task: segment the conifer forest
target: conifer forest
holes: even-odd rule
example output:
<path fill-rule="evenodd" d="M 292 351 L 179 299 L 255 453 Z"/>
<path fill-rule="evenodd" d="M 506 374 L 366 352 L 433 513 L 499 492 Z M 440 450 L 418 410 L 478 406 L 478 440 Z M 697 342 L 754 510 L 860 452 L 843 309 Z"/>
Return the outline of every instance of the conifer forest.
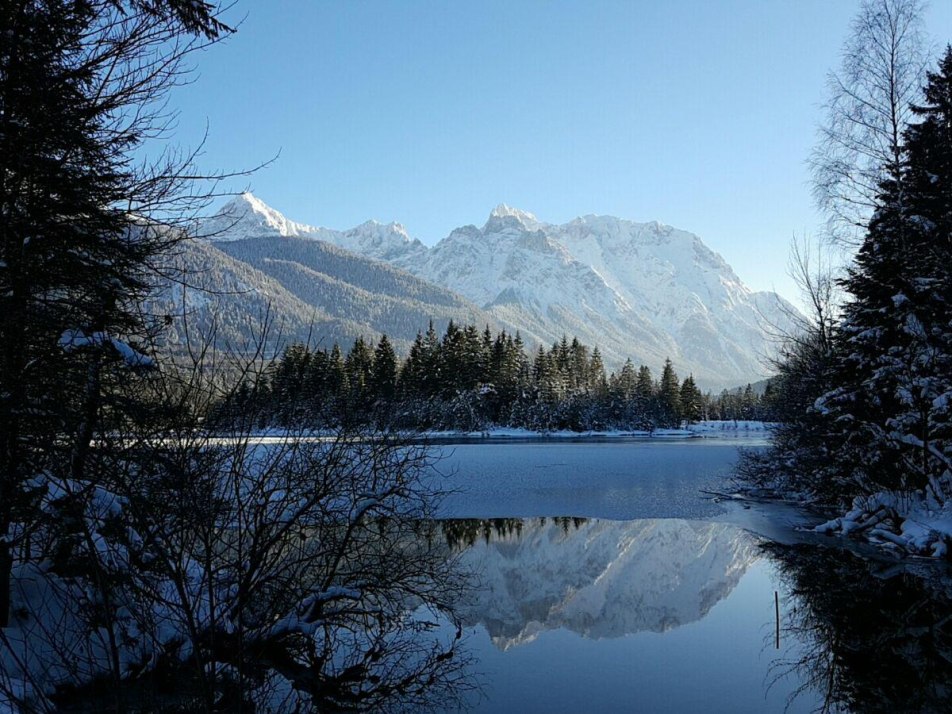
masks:
<path fill-rule="evenodd" d="M 218 406 L 210 416 L 227 424 L 230 414 L 258 413 L 261 427 L 334 428 L 347 424 L 411 431 L 481 432 L 501 426 L 543 433 L 561 430 L 580 432 L 621 430 L 646 432 L 704 420 L 771 421 L 774 407 L 772 385 L 768 382 L 760 394 L 749 385 L 714 396 L 699 389 L 690 374 L 681 380 L 668 359 L 657 379 L 645 364 L 636 368 L 630 359 L 618 370 L 607 375 L 599 350 L 567 339 L 529 354 L 520 336 L 468 326 L 458 327 L 451 321 L 441 337 L 431 325 L 412 344 L 405 360 L 399 360 L 385 334 L 373 346 L 360 337 L 346 353 L 335 343 L 328 351 L 295 344 L 288 347 L 259 384 L 242 384 L 231 400 Z"/>

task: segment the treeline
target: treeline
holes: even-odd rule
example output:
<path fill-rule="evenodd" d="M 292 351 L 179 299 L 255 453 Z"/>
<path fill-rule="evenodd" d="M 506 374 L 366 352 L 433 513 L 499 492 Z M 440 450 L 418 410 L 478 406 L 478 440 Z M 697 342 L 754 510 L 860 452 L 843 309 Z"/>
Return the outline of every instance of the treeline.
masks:
<path fill-rule="evenodd" d="M 346 354 L 336 342 L 330 349 L 312 349 L 302 344 L 291 345 L 274 365 L 266 382 L 240 389 L 232 400 L 222 404 L 215 416 L 226 423 L 249 413 L 263 414 L 261 426 L 349 426 L 365 424 L 397 429 L 480 430 L 493 426 L 516 427 L 541 432 L 557 430 L 647 430 L 669 428 L 704 419 L 769 419 L 774 410 L 771 388 L 759 396 L 751 386 L 716 396 L 702 393 L 691 375 L 680 379 L 667 359 L 657 380 L 648 366 L 636 367 L 629 359 L 618 371 L 607 374 L 599 350 L 566 338 L 530 354 L 519 335 L 451 323 L 440 337 L 431 323 L 426 333 L 418 333 L 405 360 L 399 360 L 389 339 L 384 334 L 375 345 L 359 337 Z"/>

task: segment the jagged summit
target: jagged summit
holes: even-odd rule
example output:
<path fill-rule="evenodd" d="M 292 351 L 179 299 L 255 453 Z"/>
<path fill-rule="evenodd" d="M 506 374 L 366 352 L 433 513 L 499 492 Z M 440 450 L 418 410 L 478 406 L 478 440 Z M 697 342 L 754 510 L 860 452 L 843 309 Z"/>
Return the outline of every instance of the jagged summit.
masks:
<path fill-rule="evenodd" d="M 512 207 L 505 203 L 499 203 L 491 212 L 483 230 L 490 231 L 507 226 L 512 226 L 524 228 L 528 230 L 536 230 L 543 225 L 534 214 L 517 208 Z"/>
<path fill-rule="evenodd" d="M 388 223 L 384 223 L 371 219 L 345 232 L 353 234 L 360 234 L 376 236 L 391 235 L 401 238 L 407 242 L 413 242 L 406 228 L 400 223 L 393 221 Z"/>
<path fill-rule="evenodd" d="M 262 201 L 250 192 L 243 192 L 226 203 L 215 215 L 203 222 L 199 236 L 215 241 L 230 241 L 261 236 L 302 236 L 317 232 L 322 229 L 288 220 L 285 216 Z"/>
<path fill-rule="evenodd" d="M 353 228 L 341 231 L 294 222 L 249 192 L 245 192 L 232 199 L 215 215 L 204 222 L 199 231 L 200 237 L 220 243 L 264 237 L 289 237 L 323 241 L 368 257 L 390 261 L 414 255 L 427 249 L 419 241 L 411 237 L 404 226 L 396 222 L 384 223 L 374 220 L 369 220 Z"/>
<path fill-rule="evenodd" d="M 532 213 L 516 208 L 512 207 L 505 203 L 500 203 L 490 212 L 490 218 L 510 216 L 515 217 L 522 221 L 533 223 L 538 223 L 537 217 Z"/>

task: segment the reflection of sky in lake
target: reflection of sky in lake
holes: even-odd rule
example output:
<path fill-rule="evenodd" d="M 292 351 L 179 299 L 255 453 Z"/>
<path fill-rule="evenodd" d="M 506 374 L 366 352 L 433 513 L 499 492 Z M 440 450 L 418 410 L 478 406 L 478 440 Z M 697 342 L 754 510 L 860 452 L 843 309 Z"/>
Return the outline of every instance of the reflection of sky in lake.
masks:
<path fill-rule="evenodd" d="M 487 696 L 475 705 L 480 712 L 683 712 L 768 713 L 819 711 L 825 693 L 831 704 L 865 712 L 952 712 L 952 572 L 944 566 L 891 562 L 843 547 L 845 542 L 794 532 L 794 526 L 812 522 L 794 509 L 715 503 L 700 490 L 726 491 L 738 443 L 716 439 L 671 442 L 647 440 L 440 445 L 445 484 L 454 489 L 441 510 L 449 519 L 488 518 L 493 521 L 457 520 L 443 524 L 451 542 L 471 546 L 461 557 L 483 576 L 462 614 Z M 774 592 L 779 591 L 783 632 L 780 651 L 774 649 Z M 774 544 L 762 547 L 749 530 L 765 535 Z M 787 701 L 805 680 L 809 684 L 795 699 Z"/>
<path fill-rule="evenodd" d="M 783 637 L 781 651 L 774 650 L 774 572 L 769 562 L 761 558 L 753 538 L 733 526 L 680 520 L 562 523 L 532 519 L 504 535 L 478 541 L 464 553 L 465 561 L 482 571 L 482 585 L 463 612 L 487 697 L 476 705 L 479 712 L 546 712 L 625 711 L 658 712 L 781 712 L 798 681 L 783 678 L 768 690 L 774 661 L 798 659 L 798 643 Z M 790 712 L 811 711 L 817 701 L 806 695 L 792 704 Z"/>

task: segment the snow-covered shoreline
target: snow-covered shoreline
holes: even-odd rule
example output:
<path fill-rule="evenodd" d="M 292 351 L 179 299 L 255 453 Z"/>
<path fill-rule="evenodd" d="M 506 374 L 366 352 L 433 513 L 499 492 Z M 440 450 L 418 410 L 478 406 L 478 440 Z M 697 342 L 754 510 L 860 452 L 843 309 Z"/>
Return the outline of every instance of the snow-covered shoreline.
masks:
<path fill-rule="evenodd" d="M 480 431 L 463 432 L 455 431 L 433 431 L 421 432 L 421 436 L 433 438 L 461 438 L 514 439 L 578 439 L 629 438 L 633 437 L 654 438 L 687 438 L 747 435 L 767 436 L 771 425 L 765 422 L 755 421 L 706 421 L 686 425 L 680 429 L 669 428 L 649 430 L 590 430 L 584 431 L 558 430 L 539 432 L 520 428 L 498 427 Z"/>
<path fill-rule="evenodd" d="M 845 514 L 821 523 L 813 529 L 816 533 L 854 538 L 861 538 L 870 543 L 902 555 L 938 558 L 949 558 L 952 553 L 952 503 L 939 504 L 935 500 L 914 494 L 890 493 L 883 492 L 854 499 L 851 509 Z"/>
<path fill-rule="evenodd" d="M 820 507 L 802 494 L 753 488 L 741 488 L 738 492 L 718 494 L 714 497 L 730 501 L 794 507 L 812 520 L 812 525 L 800 524 L 795 527 L 800 532 L 866 544 L 897 558 L 952 559 L 952 504 L 940 504 L 934 499 L 919 494 L 882 492 L 854 498 L 850 508 L 845 513 Z"/>
<path fill-rule="evenodd" d="M 619 438 L 684 438 L 710 438 L 722 436 L 734 437 L 747 435 L 761 437 L 767 437 L 772 426 L 770 422 L 737 420 L 721 421 L 710 420 L 690 424 L 678 429 L 671 428 L 648 430 L 588 430 L 584 431 L 558 430 L 541 432 L 522 428 L 504 427 L 493 427 L 483 430 L 467 431 L 445 430 L 407 431 L 397 433 L 412 439 L 464 439 L 468 440 L 491 439 L 545 440 L 556 439 L 569 439 L 573 440 Z M 255 431 L 251 436 L 252 440 L 292 438 L 333 438 L 341 434 L 336 430 L 308 430 L 273 427 Z"/>

